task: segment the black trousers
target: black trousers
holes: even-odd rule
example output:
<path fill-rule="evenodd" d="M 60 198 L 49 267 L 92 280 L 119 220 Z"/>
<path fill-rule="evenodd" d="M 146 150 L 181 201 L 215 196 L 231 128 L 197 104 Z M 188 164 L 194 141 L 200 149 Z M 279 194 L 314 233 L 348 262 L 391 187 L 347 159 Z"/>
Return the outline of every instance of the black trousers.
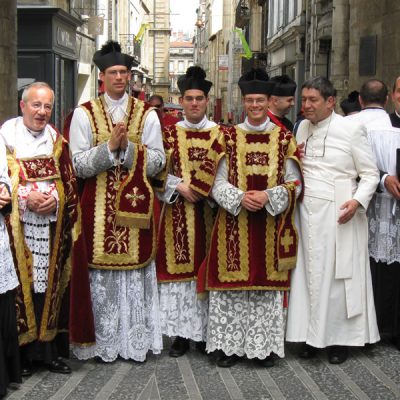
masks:
<path fill-rule="evenodd" d="M 22 358 L 30 361 L 40 361 L 48 364 L 60 356 L 67 358 L 69 357 L 69 349 L 68 334 L 67 332 L 58 334 L 52 341 L 47 342 L 35 341 L 20 347 L 21 355 Z M 45 293 L 34 293 L 33 296 L 34 310 L 37 325 L 39 328 L 44 307 L 45 297 Z"/>
<path fill-rule="evenodd" d="M 370 257 L 371 272 L 378 326 L 380 334 L 382 339 L 389 341 L 394 344 L 400 349 L 400 263 L 396 263 L 388 264 L 376 261 Z"/>
<path fill-rule="evenodd" d="M 12 382 L 21 383 L 19 347 L 16 318 L 15 295 L 15 291 L 13 290 L 0 295 L 0 398 L 6 394 L 8 384 Z"/>

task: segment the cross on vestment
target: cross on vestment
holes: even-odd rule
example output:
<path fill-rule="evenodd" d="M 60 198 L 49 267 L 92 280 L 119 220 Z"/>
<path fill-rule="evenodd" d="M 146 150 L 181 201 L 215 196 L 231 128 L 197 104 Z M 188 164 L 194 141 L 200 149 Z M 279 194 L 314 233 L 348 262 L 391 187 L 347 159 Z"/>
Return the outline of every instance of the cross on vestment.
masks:
<path fill-rule="evenodd" d="M 133 194 L 128 193 L 128 194 L 124 195 L 127 200 L 130 200 L 133 207 L 136 207 L 138 203 L 138 201 L 143 200 L 145 199 L 145 195 L 141 194 L 138 194 L 139 189 L 138 187 L 134 187 L 133 190 Z"/>
<path fill-rule="evenodd" d="M 289 229 L 285 229 L 285 233 L 281 240 L 281 242 L 284 247 L 284 252 L 287 253 L 289 252 L 290 246 L 294 244 L 293 238 L 290 234 L 290 230 Z"/>

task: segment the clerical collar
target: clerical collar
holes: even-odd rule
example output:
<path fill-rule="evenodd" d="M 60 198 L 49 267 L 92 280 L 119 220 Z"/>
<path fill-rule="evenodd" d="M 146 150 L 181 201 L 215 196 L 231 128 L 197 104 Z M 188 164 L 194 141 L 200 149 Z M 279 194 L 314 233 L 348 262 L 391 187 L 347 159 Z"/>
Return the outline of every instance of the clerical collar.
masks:
<path fill-rule="evenodd" d="M 108 107 L 107 112 L 108 112 L 113 123 L 115 124 L 118 122 L 123 121 L 127 114 L 126 110 L 128 101 L 128 96 L 126 92 L 125 92 L 123 96 L 119 99 L 112 99 L 106 92 L 104 95 L 105 101 Z"/>
<path fill-rule="evenodd" d="M 330 124 L 331 120 L 335 113 L 333 111 L 328 117 L 316 123 L 315 124 L 310 121 L 310 124 L 315 128 L 321 128 L 329 124 Z"/>
<path fill-rule="evenodd" d="M 244 123 L 245 126 L 247 130 L 252 131 L 260 132 L 266 130 L 266 126 L 269 124 L 270 120 L 269 116 L 264 122 L 259 125 L 256 125 L 256 126 L 249 123 L 248 118 L 249 117 L 246 117 Z"/>
<path fill-rule="evenodd" d="M 26 129 L 30 134 L 36 138 L 37 137 L 38 137 L 45 132 L 46 128 L 42 129 L 44 130 L 39 131 L 35 131 L 30 129 L 24 125 Z"/>
<path fill-rule="evenodd" d="M 395 110 L 395 113 L 398 118 L 400 118 L 400 114 Z"/>
<path fill-rule="evenodd" d="M 206 126 L 208 122 L 208 120 L 206 116 L 204 115 L 203 119 L 198 123 L 195 124 L 190 122 L 185 118 L 184 119 L 182 122 L 182 124 L 185 128 L 194 129 L 204 129 Z"/>
<path fill-rule="evenodd" d="M 268 109 L 268 110 L 272 115 L 281 120 L 282 118 L 283 120 L 283 117 L 271 111 L 271 109 Z"/>
<path fill-rule="evenodd" d="M 371 106 L 363 108 L 363 110 L 384 110 L 384 108 L 380 106 Z"/>

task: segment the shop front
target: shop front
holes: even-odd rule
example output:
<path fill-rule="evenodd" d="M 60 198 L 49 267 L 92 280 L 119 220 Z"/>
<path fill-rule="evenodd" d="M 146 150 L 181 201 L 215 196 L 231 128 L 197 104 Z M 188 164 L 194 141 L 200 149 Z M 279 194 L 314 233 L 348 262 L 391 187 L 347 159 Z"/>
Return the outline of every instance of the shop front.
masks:
<path fill-rule="evenodd" d="M 66 116 L 75 107 L 77 100 L 77 61 L 79 54 L 76 37 L 76 29 L 82 23 L 76 18 L 59 8 L 50 7 L 18 6 L 18 80 L 19 96 L 21 96 L 23 88 L 30 82 L 41 81 L 47 82 L 55 91 L 55 101 L 52 122 L 60 129 Z"/>

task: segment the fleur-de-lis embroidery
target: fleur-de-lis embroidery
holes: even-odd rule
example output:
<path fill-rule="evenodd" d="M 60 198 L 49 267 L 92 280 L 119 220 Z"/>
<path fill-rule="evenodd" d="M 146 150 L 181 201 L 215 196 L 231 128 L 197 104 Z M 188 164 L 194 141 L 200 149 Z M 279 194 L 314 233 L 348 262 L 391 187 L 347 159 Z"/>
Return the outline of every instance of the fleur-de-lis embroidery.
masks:
<path fill-rule="evenodd" d="M 134 187 L 133 189 L 133 193 L 129 193 L 125 195 L 125 198 L 130 201 L 132 206 L 135 207 L 137 206 L 138 202 L 145 199 L 145 195 L 137 193 L 139 192 L 139 188 L 138 187 Z"/>

